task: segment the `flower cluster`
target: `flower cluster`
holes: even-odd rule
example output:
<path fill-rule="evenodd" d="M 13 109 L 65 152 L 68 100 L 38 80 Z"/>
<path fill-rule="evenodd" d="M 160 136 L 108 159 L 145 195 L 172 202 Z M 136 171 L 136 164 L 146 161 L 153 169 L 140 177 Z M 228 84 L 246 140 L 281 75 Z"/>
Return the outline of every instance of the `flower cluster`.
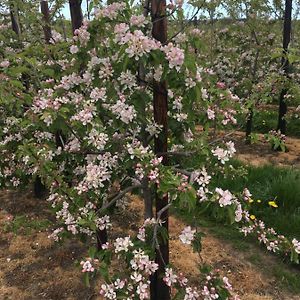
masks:
<path fill-rule="evenodd" d="M 229 141 L 230 142 L 226 142 L 226 145 L 227 149 L 220 148 L 219 145 L 216 149 L 212 150 L 212 154 L 217 157 L 219 161 L 221 161 L 222 164 L 225 164 L 225 162 L 229 161 L 230 158 L 233 157 L 233 156 L 236 151 L 235 147 L 233 142 Z"/>
<path fill-rule="evenodd" d="M 194 239 L 194 236 L 196 232 L 196 230 L 192 230 L 190 226 L 187 226 L 182 232 L 179 237 L 181 241 L 183 244 L 187 244 L 190 245 Z"/>
<path fill-rule="evenodd" d="M 175 46 L 171 43 L 170 43 L 164 47 L 163 50 L 165 52 L 167 60 L 168 60 L 170 68 L 174 68 L 178 71 L 179 71 L 184 61 L 184 54 L 183 50 Z"/>

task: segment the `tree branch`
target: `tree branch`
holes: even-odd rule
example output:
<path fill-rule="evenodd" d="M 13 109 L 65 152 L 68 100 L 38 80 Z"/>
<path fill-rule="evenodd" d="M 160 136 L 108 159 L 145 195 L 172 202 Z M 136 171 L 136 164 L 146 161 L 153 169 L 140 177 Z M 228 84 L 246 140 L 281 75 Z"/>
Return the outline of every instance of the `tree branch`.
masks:
<path fill-rule="evenodd" d="M 113 196 L 109 198 L 109 202 L 103 206 L 98 210 L 96 211 L 97 215 L 98 213 L 100 214 L 102 213 L 113 205 L 120 199 L 129 192 L 133 190 L 134 189 L 142 187 L 142 185 L 141 184 L 137 184 L 126 188 L 122 191 L 119 193 L 114 194 Z"/>

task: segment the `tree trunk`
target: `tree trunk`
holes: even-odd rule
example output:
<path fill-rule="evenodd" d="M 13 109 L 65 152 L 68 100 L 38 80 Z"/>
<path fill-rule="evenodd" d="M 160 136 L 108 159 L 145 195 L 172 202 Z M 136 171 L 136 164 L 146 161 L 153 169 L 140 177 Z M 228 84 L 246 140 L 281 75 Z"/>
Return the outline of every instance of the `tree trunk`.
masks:
<path fill-rule="evenodd" d="M 251 88 L 249 92 L 249 96 L 251 95 L 253 88 L 253 86 L 257 80 L 256 77 L 256 75 L 258 67 L 258 62 L 260 51 L 260 47 L 259 49 L 260 43 L 254 30 L 252 32 L 252 40 L 253 38 L 256 42 L 256 46 L 257 48 L 254 62 L 251 74 L 251 81 L 252 83 Z M 251 144 L 251 137 L 253 122 L 253 118 L 255 105 L 253 103 L 253 106 L 248 109 L 248 113 L 246 123 L 246 144 Z"/>
<path fill-rule="evenodd" d="M 82 0 L 69 0 L 69 4 L 71 16 L 72 28 L 73 32 L 73 34 L 75 30 L 81 27 L 83 20 L 83 15 L 81 7 Z"/>
<path fill-rule="evenodd" d="M 97 230 L 96 234 L 97 238 L 97 249 L 100 250 L 102 249 L 102 245 L 103 245 L 108 242 L 108 234 L 106 229 L 102 230 Z"/>
<path fill-rule="evenodd" d="M 47 194 L 47 190 L 43 183 L 42 182 L 40 177 L 38 176 L 37 176 L 34 182 L 34 196 L 39 199 L 43 199 L 46 195 Z"/>
<path fill-rule="evenodd" d="M 283 49 L 282 66 L 284 74 L 287 76 L 289 72 L 289 62 L 287 57 L 286 56 L 288 52 L 288 47 L 290 42 L 291 34 L 291 27 L 292 5 L 292 0 L 286 0 L 285 3 L 284 27 L 283 30 Z M 285 100 L 285 96 L 287 92 L 287 88 L 284 88 L 281 93 L 280 95 L 279 104 L 279 110 L 278 121 L 277 130 L 280 130 L 282 134 L 286 134 L 286 123 L 285 116 L 287 112 L 287 105 Z"/>
<path fill-rule="evenodd" d="M 155 153 L 163 152 L 167 152 L 167 137 L 168 133 L 167 114 L 168 110 L 166 81 L 161 82 L 154 82 L 153 93 L 153 97 L 154 119 L 156 123 L 163 126 L 162 132 L 160 134 L 154 141 L 155 145 Z M 170 290 L 163 280 L 165 271 L 165 267 L 169 262 L 169 245 L 168 238 L 166 242 L 159 238 L 159 249 L 156 250 L 156 262 L 158 263 L 159 267 L 157 271 L 151 279 L 151 300 L 170 300 Z M 152 36 L 163 44 L 167 41 L 167 30 L 166 7 L 166 0 L 152 0 L 151 4 L 152 23 L 153 21 Z M 156 214 L 168 204 L 168 197 L 166 196 L 161 197 L 156 194 Z M 163 222 L 163 226 L 168 232 L 168 209 L 161 215 L 161 219 Z M 165 156 L 163 160 L 163 164 L 167 164 L 167 156 Z"/>
<path fill-rule="evenodd" d="M 52 38 L 51 34 L 50 19 L 50 15 L 48 3 L 46 0 L 42 0 L 40 3 L 42 15 L 43 15 L 43 26 L 44 36 L 46 44 L 50 44 L 51 36 Z"/>
<path fill-rule="evenodd" d="M 20 25 L 17 17 L 17 13 L 16 10 L 17 10 L 14 4 L 12 2 L 10 5 L 10 14 L 12 29 L 16 34 L 18 37 L 19 39 L 21 32 Z"/>
<path fill-rule="evenodd" d="M 247 117 L 246 126 L 246 144 L 251 144 L 251 135 L 252 131 L 253 117 L 253 108 L 249 108 Z"/>

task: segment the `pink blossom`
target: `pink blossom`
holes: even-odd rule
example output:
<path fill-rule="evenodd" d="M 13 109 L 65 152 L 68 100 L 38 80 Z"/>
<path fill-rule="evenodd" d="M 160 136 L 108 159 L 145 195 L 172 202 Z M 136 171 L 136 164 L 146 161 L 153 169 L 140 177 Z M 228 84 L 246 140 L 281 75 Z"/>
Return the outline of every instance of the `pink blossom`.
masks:
<path fill-rule="evenodd" d="M 166 268 L 165 271 L 165 275 L 163 279 L 167 286 L 172 286 L 175 282 L 176 284 L 177 280 L 178 276 L 174 273 L 172 268 Z"/>
<path fill-rule="evenodd" d="M 147 24 L 147 22 L 145 16 L 141 15 L 137 16 L 138 15 L 133 15 L 132 17 L 131 15 L 130 22 L 131 26 L 134 26 L 141 27 Z"/>
<path fill-rule="evenodd" d="M 197 230 L 192 230 L 190 226 L 186 226 L 188 227 L 185 227 L 181 234 L 179 236 L 180 239 L 183 244 L 185 244 L 190 245 L 194 239 L 194 238 L 196 231 Z"/>
<path fill-rule="evenodd" d="M 215 190 L 219 195 L 220 196 L 218 201 L 219 201 L 220 206 L 222 207 L 230 205 L 233 203 L 232 201 L 234 198 L 230 191 L 226 190 L 225 191 L 220 188 L 216 188 L 216 190 Z"/>
<path fill-rule="evenodd" d="M 94 272 L 95 270 L 94 268 L 89 260 L 85 261 L 81 261 L 80 264 L 82 267 L 82 271 L 83 273 L 88 272 Z"/>
<path fill-rule="evenodd" d="M 167 44 L 169 45 L 163 47 L 162 50 L 166 55 L 166 57 L 169 62 L 169 66 L 171 69 L 174 68 L 178 71 L 183 64 L 184 60 L 184 51 L 181 49 L 175 46 L 171 43 Z"/>

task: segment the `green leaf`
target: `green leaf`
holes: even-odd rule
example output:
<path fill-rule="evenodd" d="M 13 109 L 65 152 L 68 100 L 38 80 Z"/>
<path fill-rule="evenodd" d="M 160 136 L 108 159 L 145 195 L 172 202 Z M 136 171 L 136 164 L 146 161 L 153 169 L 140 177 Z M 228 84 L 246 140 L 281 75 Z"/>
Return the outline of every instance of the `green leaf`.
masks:
<path fill-rule="evenodd" d="M 90 287 L 89 273 L 87 272 L 85 272 L 84 275 L 84 284 L 88 287 Z"/>
<path fill-rule="evenodd" d="M 90 247 L 88 251 L 88 253 L 89 257 L 94 258 L 97 251 L 96 247 L 92 246 L 94 247 Z"/>
<path fill-rule="evenodd" d="M 56 72 L 52 69 L 48 69 L 50 68 L 42 70 L 43 74 L 49 76 L 50 77 L 54 77 L 55 73 Z"/>
<path fill-rule="evenodd" d="M 191 187 L 190 189 L 185 192 L 180 193 L 179 198 L 179 206 L 182 208 L 188 208 L 189 212 L 190 211 L 194 209 L 195 209 L 196 205 L 196 193 L 195 189 Z"/>
<path fill-rule="evenodd" d="M 18 80 L 11 80 L 10 83 L 14 86 L 18 88 L 23 90 L 24 88 L 23 83 Z"/>
<path fill-rule="evenodd" d="M 99 269 L 99 271 L 102 277 L 107 281 L 109 281 L 109 276 L 108 267 L 106 263 L 102 263 Z"/>
<path fill-rule="evenodd" d="M 299 264 L 299 254 L 294 250 L 296 249 L 292 249 L 291 254 L 291 262 L 293 262 L 297 264 Z"/>
<path fill-rule="evenodd" d="M 88 9 L 89 13 L 91 12 L 94 7 L 94 2 L 92 1 L 89 5 Z"/>

